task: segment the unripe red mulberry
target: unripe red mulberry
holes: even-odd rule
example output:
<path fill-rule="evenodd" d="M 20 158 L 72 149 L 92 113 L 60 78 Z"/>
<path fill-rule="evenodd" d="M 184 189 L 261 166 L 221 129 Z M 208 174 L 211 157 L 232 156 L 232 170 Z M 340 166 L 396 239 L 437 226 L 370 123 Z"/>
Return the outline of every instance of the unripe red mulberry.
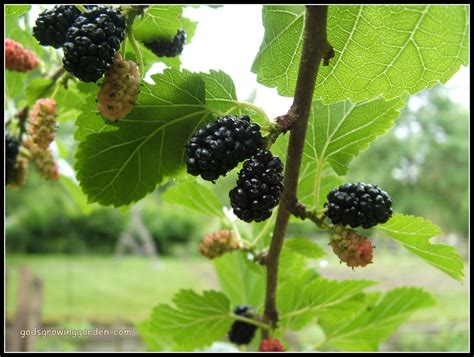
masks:
<path fill-rule="evenodd" d="M 38 57 L 31 51 L 27 50 L 19 43 L 13 40 L 9 39 L 5 39 L 4 41 L 5 61 L 5 65 L 8 70 L 23 72 L 31 71 L 33 69 L 39 66 L 40 63 Z"/>
<path fill-rule="evenodd" d="M 227 252 L 239 249 L 241 244 L 233 231 L 222 230 L 206 235 L 205 237 L 201 242 L 199 246 L 199 251 L 202 255 L 207 257 L 211 259 L 221 256 Z"/>
<path fill-rule="evenodd" d="M 335 254 L 350 267 L 356 267 L 358 266 L 363 267 L 371 263 L 372 263 L 373 253 L 373 247 L 370 241 L 365 237 L 350 229 L 345 229 L 341 226 L 336 226 L 336 232 L 331 237 L 331 245 Z"/>
<path fill-rule="evenodd" d="M 47 180 L 58 180 L 60 176 L 59 172 L 59 168 L 57 164 L 54 159 L 53 155 L 50 149 L 43 149 L 31 141 L 25 140 L 22 145 L 27 148 L 30 152 L 31 156 L 31 160 L 35 165 L 41 175 Z"/>
<path fill-rule="evenodd" d="M 282 345 L 278 339 L 265 339 L 261 341 L 259 348 L 259 352 L 284 352 L 285 350 L 284 346 Z"/>
<path fill-rule="evenodd" d="M 26 182 L 28 174 L 28 172 L 29 160 L 25 157 L 18 155 L 14 169 L 12 173 L 12 177 L 10 182 L 9 185 L 13 187 L 18 187 L 23 186 Z"/>
<path fill-rule="evenodd" d="M 28 131 L 34 143 L 43 149 L 47 149 L 49 147 L 50 143 L 54 141 L 56 128 L 56 116 L 57 118 L 56 104 L 55 99 L 41 99 L 37 100 L 29 114 L 29 124 Z"/>
<path fill-rule="evenodd" d="M 101 114 L 106 118 L 112 121 L 116 121 L 126 116 L 134 107 L 140 88 L 140 77 L 137 64 L 132 61 L 124 61 L 119 53 L 117 53 L 111 66 L 106 74 L 98 95 L 98 108 Z"/>

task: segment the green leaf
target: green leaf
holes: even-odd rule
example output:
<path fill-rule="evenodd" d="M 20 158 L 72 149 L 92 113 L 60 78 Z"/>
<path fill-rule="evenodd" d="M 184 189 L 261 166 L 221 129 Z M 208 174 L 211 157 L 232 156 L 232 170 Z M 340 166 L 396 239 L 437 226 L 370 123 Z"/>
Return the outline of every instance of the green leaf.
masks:
<path fill-rule="evenodd" d="M 381 297 L 374 295 L 373 303 L 364 308 L 357 314 L 341 320 L 338 316 L 334 317 L 329 314 L 324 315 L 320 318 L 319 323 L 326 335 L 326 339 L 325 344 L 346 351 L 376 351 L 379 344 L 392 334 L 398 327 L 410 314 L 419 309 L 428 307 L 433 305 L 434 301 L 430 294 L 418 288 L 408 288 L 404 287 L 391 290 Z"/>
<path fill-rule="evenodd" d="M 387 223 L 379 225 L 376 227 L 392 238 L 401 242 L 403 246 L 426 261 L 430 264 L 444 272 L 461 283 L 463 282 L 463 272 L 464 266 L 463 261 L 460 255 L 452 246 L 441 244 L 434 244 L 430 243 L 430 239 L 442 233 L 441 229 L 430 221 L 420 217 L 408 216 L 399 214 L 395 214 Z"/>
<path fill-rule="evenodd" d="M 35 103 L 37 99 L 46 97 L 53 87 L 53 82 L 51 79 L 41 78 L 33 78 L 28 84 L 28 88 L 27 86 L 26 91 L 27 101 L 30 106 Z"/>
<path fill-rule="evenodd" d="M 214 109 L 217 110 L 223 114 L 230 111 L 239 109 L 237 99 L 236 90 L 233 82 L 230 76 L 221 71 L 210 70 L 210 74 L 202 77 L 205 83 L 206 89 L 206 103 Z"/>
<path fill-rule="evenodd" d="M 183 28 L 183 24 L 181 18 L 183 7 L 174 5 L 151 5 L 146 11 L 143 17 L 136 20 L 133 26 L 133 32 L 136 39 L 140 41 L 149 41 L 157 39 L 171 40 L 177 33 L 177 31 Z"/>
<path fill-rule="evenodd" d="M 5 73 L 6 80 L 5 83 L 6 84 L 5 89 L 5 94 L 7 98 L 16 101 L 23 97 L 26 87 L 26 82 L 28 77 L 29 77 L 27 73 L 10 71 L 6 70 Z"/>
<path fill-rule="evenodd" d="M 262 84 L 268 87 L 277 87 L 279 94 L 285 96 L 293 96 L 297 77 L 303 42 L 304 10 L 304 6 L 294 5 L 274 5 L 270 6 L 263 6 L 262 15 L 263 25 L 265 29 L 264 37 L 258 53 L 252 66 L 252 72 L 257 74 L 257 81 Z"/>
<path fill-rule="evenodd" d="M 222 290 L 230 300 L 232 306 L 247 304 L 253 306 L 259 311 L 264 303 L 265 285 L 265 272 L 264 268 L 256 264 L 247 258 L 247 253 L 240 251 L 228 253 L 221 257 L 214 259 L 214 265 L 219 280 L 220 286 Z"/>
<path fill-rule="evenodd" d="M 315 259 L 322 257 L 326 254 L 319 245 L 307 239 L 303 238 L 293 237 L 295 238 L 289 238 L 284 241 L 284 247 L 303 256 L 308 258 Z"/>
<path fill-rule="evenodd" d="M 366 102 L 362 102 L 355 104 L 346 101 L 327 106 L 319 102 L 314 102 L 312 106 L 311 115 L 304 151 L 305 159 L 311 162 L 328 161 L 337 174 L 342 175 L 347 173 L 349 163 L 354 157 L 369 146 L 371 142 L 388 131 L 394 124 L 394 120 L 400 116 L 399 110 L 405 105 L 405 98 L 398 98 L 388 102 L 382 99 L 377 99 Z"/>
<path fill-rule="evenodd" d="M 117 131 L 118 129 L 117 124 L 109 122 L 104 119 L 100 116 L 97 108 L 96 97 L 95 95 L 87 97 L 84 103 L 81 107 L 81 113 L 77 119 L 76 124 L 77 128 L 74 134 L 75 139 L 80 142 L 85 140 L 88 135 L 108 132 Z"/>
<path fill-rule="evenodd" d="M 172 337 L 175 342 L 181 346 L 192 349 L 209 345 L 213 342 L 224 337 L 228 331 L 233 321 L 230 311 L 230 303 L 228 298 L 224 294 L 214 291 L 204 291 L 202 296 L 191 290 L 180 290 L 173 299 L 175 307 L 165 304 L 161 304 L 154 308 L 151 317 L 151 332 L 161 335 Z"/>
<path fill-rule="evenodd" d="M 412 5 L 408 6 L 382 6 L 366 5 L 352 6 L 330 5 L 328 12 L 328 22 L 327 27 L 328 39 L 334 49 L 336 54 L 328 66 L 320 66 L 314 97 L 326 103 L 332 103 L 344 100 L 350 100 L 354 103 L 382 96 L 388 100 L 406 94 L 414 94 L 426 88 L 430 88 L 439 82 L 445 83 L 461 66 L 468 64 L 468 28 L 469 10 L 467 6 Z M 263 10 L 263 24 L 266 30 L 263 42 L 252 66 L 252 71 L 257 74 L 257 81 L 269 87 L 277 87 L 279 94 L 293 97 L 302 47 L 304 11 L 303 6 L 265 6 Z"/>
<path fill-rule="evenodd" d="M 14 15 L 21 16 L 30 11 L 31 7 L 31 5 L 6 5 L 6 12 L 5 10 L 6 15 Z"/>
<path fill-rule="evenodd" d="M 302 304 L 302 292 L 305 286 L 318 277 L 317 273 L 312 270 L 306 270 L 298 275 L 291 277 L 291 278 L 279 283 L 277 290 L 277 307 L 281 317 L 280 321 L 280 325 L 282 328 L 282 335 L 286 329 L 299 330 L 313 320 L 314 316 L 309 309 L 293 316 L 289 315 L 288 314 L 298 309 Z"/>
<path fill-rule="evenodd" d="M 166 178 L 178 173 L 184 162 L 184 146 L 191 134 L 199 127 L 212 120 L 212 109 L 205 105 L 205 87 L 201 76 L 187 71 L 179 72 L 168 68 L 163 74 L 153 76 L 156 85 L 144 84 L 136 106 L 130 114 L 115 124 L 108 123 L 97 114 L 92 113 L 96 106 L 85 110 L 77 123 L 81 131 L 77 133 L 76 138 L 84 139 L 78 146 L 76 169 L 81 186 L 91 202 L 98 202 L 104 205 L 124 206 L 142 198 Z M 85 129 L 90 133 L 85 135 Z"/>
<path fill-rule="evenodd" d="M 146 346 L 148 351 L 153 352 L 169 351 L 173 344 L 172 338 L 166 336 L 162 336 L 152 332 L 152 324 L 150 319 L 148 319 L 135 324 L 136 329 L 143 340 Z"/>
<path fill-rule="evenodd" d="M 281 283 L 292 279 L 297 276 L 303 273 L 307 264 L 306 257 L 302 255 L 297 253 L 290 249 L 282 249 L 279 259 L 279 263 L 278 282 Z"/>
<path fill-rule="evenodd" d="M 224 218 L 223 208 L 214 194 L 205 186 L 198 181 L 192 181 L 188 182 L 180 182 L 172 187 L 168 188 L 162 196 L 163 201 L 182 206 L 204 215 L 222 218 Z"/>
<path fill-rule="evenodd" d="M 337 310 L 339 305 L 359 294 L 366 288 L 375 284 L 375 282 L 364 280 L 347 280 L 341 281 L 329 280 L 322 278 L 318 278 L 310 282 L 295 284 L 290 280 L 281 284 L 278 289 L 279 298 L 277 300 L 281 317 L 281 325 L 290 328 L 298 328 L 302 327 L 300 318 L 306 323 L 315 317 L 322 313 L 333 309 Z M 289 299 L 292 303 L 287 303 Z"/>

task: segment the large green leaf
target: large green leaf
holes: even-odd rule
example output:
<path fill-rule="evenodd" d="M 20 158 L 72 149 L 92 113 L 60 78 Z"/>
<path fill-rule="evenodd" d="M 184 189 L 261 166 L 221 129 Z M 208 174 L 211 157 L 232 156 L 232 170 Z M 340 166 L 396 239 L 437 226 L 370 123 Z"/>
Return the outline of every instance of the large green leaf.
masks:
<path fill-rule="evenodd" d="M 151 317 L 151 323 L 150 332 L 160 335 L 172 337 L 174 341 L 182 347 L 192 349 L 209 345 L 213 342 L 224 337 L 228 331 L 233 321 L 230 311 L 230 303 L 228 298 L 224 294 L 214 291 L 204 291 L 202 296 L 191 290 L 181 290 L 174 296 L 173 300 L 175 307 L 165 304 L 161 304 L 154 308 Z"/>
<path fill-rule="evenodd" d="M 223 76 L 219 71 L 208 74 L 194 74 L 188 71 L 179 72 L 169 68 L 164 73 L 153 76 L 154 86 L 147 83 L 143 85 L 137 104 L 131 113 L 116 123 L 111 123 L 101 118 L 91 97 L 83 107 L 83 113 L 77 120 L 78 130 L 75 136 L 81 142 L 76 155 L 78 176 L 81 186 L 91 202 L 98 202 L 104 205 L 126 205 L 139 199 L 151 191 L 167 177 L 174 175 L 178 172 L 184 163 L 184 146 L 189 137 L 196 129 L 214 118 L 213 113 L 220 116 L 220 111 L 215 110 L 206 104 L 208 96 L 212 105 L 219 99 L 231 101 L 237 99 L 225 92 L 228 97 L 223 98 L 223 92 L 216 93 L 211 83 L 222 80 Z"/>
<path fill-rule="evenodd" d="M 248 304 L 258 309 L 263 305 L 265 289 L 265 271 L 263 267 L 257 265 L 252 261 L 247 258 L 247 252 L 236 251 L 227 254 L 214 260 L 214 264 L 219 281 L 222 290 L 230 300 L 233 306 Z"/>
<path fill-rule="evenodd" d="M 314 98 L 330 103 L 346 100 L 356 102 L 382 96 L 388 100 L 407 93 L 413 94 L 425 88 L 429 88 L 440 82 L 445 83 L 461 66 L 468 64 L 468 30 L 469 10 L 467 6 L 414 5 L 404 6 L 385 6 L 364 5 L 352 6 L 330 5 L 328 12 L 327 34 L 336 54 L 328 66 L 320 66 Z M 279 94 L 293 97 L 302 47 L 304 12 L 303 6 L 265 6 L 263 10 L 263 24 L 265 28 L 265 35 L 259 51 L 252 66 L 252 71 L 257 74 L 257 81 L 269 87 L 277 87 Z"/>
<path fill-rule="evenodd" d="M 277 300 L 281 317 L 281 324 L 287 328 L 295 329 L 303 326 L 302 322 L 307 323 L 312 319 L 322 313 L 333 309 L 337 310 L 339 305 L 359 294 L 366 288 L 375 284 L 374 282 L 366 280 L 349 280 L 341 281 L 329 280 L 322 278 L 318 278 L 308 283 L 295 283 L 298 279 L 289 280 L 283 283 L 279 286 Z"/>
<path fill-rule="evenodd" d="M 430 294 L 418 288 L 398 288 L 390 291 L 382 296 L 374 295 L 367 300 L 373 302 L 365 306 L 354 316 L 347 316 L 341 320 L 341 315 L 328 313 L 322 315 L 319 320 L 319 324 L 323 329 L 326 335 L 325 345 L 348 351 L 376 351 L 379 344 L 392 334 L 398 327 L 410 314 L 419 309 L 428 307 L 434 304 L 434 301 Z"/>
<path fill-rule="evenodd" d="M 464 267 L 462 258 L 459 254 L 452 246 L 441 244 L 434 244 L 430 243 L 430 239 L 441 234 L 441 229 L 430 221 L 420 217 L 409 216 L 396 214 L 386 223 L 376 227 L 392 238 L 397 240 L 403 244 L 403 246 L 429 263 L 452 277 L 462 283 L 463 281 L 463 271 Z"/>

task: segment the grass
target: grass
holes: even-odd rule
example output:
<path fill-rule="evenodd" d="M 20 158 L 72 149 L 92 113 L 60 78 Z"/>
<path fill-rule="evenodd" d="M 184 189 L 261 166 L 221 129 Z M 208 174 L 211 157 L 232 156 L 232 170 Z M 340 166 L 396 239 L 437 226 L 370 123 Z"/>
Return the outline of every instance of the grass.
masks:
<path fill-rule="evenodd" d="M 18 270 L 21 265 L 29 265 L 33 275 L 43 278 L 44 288 L 42 322 L 49 324 L 79 323 L 112 324 L 118 321 L 133 323 L 147 318 L 155 305 L 168 302 L 179 289 L 219 289 L 213 266 L 205 259 L 197 257 L 189 258 L 163 257 L 154 262 L 140 257 L 126 257 L 118 259 L 100 256 L 41 256 L 7 255 L 8 284 L 7 291 L 7 317 L 12 319 L 15 309 Z M 386 290 L 406 285 L 423 287 L 433 295 L 437 301 L 436 305 L 413 314 L 389 340 L 380 347 L 382 351 L 466 351 L 468 344 L 468 280 L 462 285 L 406 251 L 390 252 L 380 250 L 376 255 L 375 263 L 363 269 L 352 270 L 339 262 L 332 252 L 322 260 L 314 261 L 314 266 L 322 276 L 332 279 L 371 279 L 379 282 L 375 289 Z M 313 327 L 295 334 L 296 345 L 311 347 L 322 332 Z"/>
<path fill-rule="evenodd" d="M 175 292 L 182 288 L 199 290 L 216 287 L 216 281 L 212 266 L 206 260 L 197 258 L 182 260 L 174 258 L 159 258 L 155 263 L 141 257 L 126 257 L 115 260 L 111 257 L 91 256 L 30 256 L 8 255 L 7 260 L 8 281 L 7 294 L 7 315 L 9 319 L 13 317 L 15 307 L 18 271 L 21 265 L 29 265 L 33 275 L 42 278 L 44 287 L 42 317 L 43 322 L 53 324 L 65 321 L 91 321 L 99 323 L 110 323 L 118 319 L 128 322 L 136 322 L 147 318 L 156 304 L 170 301 Z"/>

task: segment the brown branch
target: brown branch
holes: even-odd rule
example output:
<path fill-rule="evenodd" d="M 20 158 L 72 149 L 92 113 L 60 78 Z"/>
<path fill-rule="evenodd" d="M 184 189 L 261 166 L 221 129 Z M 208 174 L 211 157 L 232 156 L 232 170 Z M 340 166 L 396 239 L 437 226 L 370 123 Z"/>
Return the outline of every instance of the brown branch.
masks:
<path fill-rule="evenodd" d="M 318 216 L 317 212 L 312 210 L 308 210 L 304 204 L 298 201 L 293 205 L 293 206 L 289 208 L 290 213 L 294 216 L 298 218 L 303 220 L 308 219 L 315 223 L 319 228 L 324 229 L 332 229 L 332 226 L 329 225 L 324 222 L 324 216 Z"/>
<path fill-rule="evenodd" d="M 309 115 L 311 107 L 315 84 L 320 63 L 323 58 L 329 59 L 332 49 L 327 40 L 326 31 L 327 6 L 307 6 L 305 15 L 304 40 L 295 93 L 294 100 L 285 120 L 280 120 L 279 126 L 284 125 L 287 129 L 291 129 L 284 178 L 284 186 L 270 247 L 267 258 L 267 279 L 264 320 L 275 328 L 278 321 L 278 313 L 276 307 L 276 289 L 277 285 L 279 256 L 281 251 L 291 211 L 297 203 L 297 187 Z M 268 332 L 263 331 L 263 337 L 268 336 Z"/>

